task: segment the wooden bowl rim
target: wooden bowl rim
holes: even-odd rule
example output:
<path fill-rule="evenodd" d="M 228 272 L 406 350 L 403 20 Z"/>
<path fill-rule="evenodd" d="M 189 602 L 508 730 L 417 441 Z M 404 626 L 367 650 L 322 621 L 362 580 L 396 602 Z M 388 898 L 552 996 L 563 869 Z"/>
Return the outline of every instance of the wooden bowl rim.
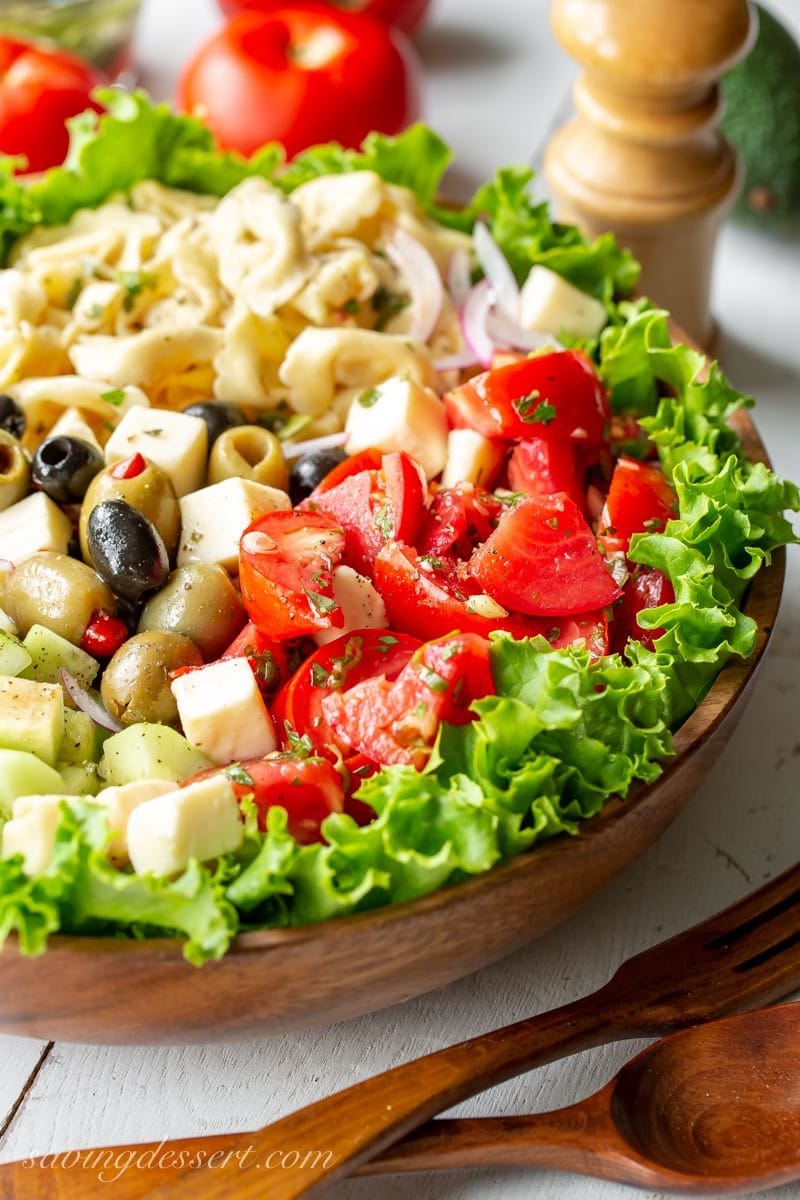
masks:
<path fill-rule="evenodd" d="M 674 737 L 675 754 L 666 763 L 663 772 L 653 784 L 635 784 L 625 800 L 611 798 L 600 813 L 581 825 L 580 842 L 599 837 L 646 800 L 651 790 L 661 785 L 696 746 L 714 732 L 734 705 L 762 658 L 779 612 L 785 572 L 785 549 L 779 548 L 769 565 L 762 568 L 749 588 L 744 611 L 758 622 L 757 646 L 747 660 L 732 660 L 725 665 L 701 703 L 679 728 Z M 534 871 L 547 860 L 561 857 L 567 866 L 571 846 L 577 844 L 573 836 L 561 834 L 481 874 L 409 901 L 387 904 L 371 910 L 293 928 L 257 930 L 237 934 L 224 959 L 295 949 L 323 938 L 331 948 L 357 928 L 369 925 L 388 932 L 395 923 L 464 903 L 484 891 L 494 889 L 512 877 Z M 60 954 L 129 955 L 160 959 L 182 959 L 183 938 L 126 939 L 122 937 L 52 934 L 47 947 Z M 772 464 L 752 418 L 741 408 L 731 420 L 749 460 Z M 674 323 L 673 332 L 684 344 L 694 344 Z M 727 700 L 718 703 L 727 692 Z"/>

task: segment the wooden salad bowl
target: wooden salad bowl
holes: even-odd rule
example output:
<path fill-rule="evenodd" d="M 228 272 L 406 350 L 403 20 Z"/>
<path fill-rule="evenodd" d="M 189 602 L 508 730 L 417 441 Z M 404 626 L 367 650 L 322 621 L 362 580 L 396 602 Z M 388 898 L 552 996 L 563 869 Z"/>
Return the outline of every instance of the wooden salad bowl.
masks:
<path fill-rule="evenodd" d="M 757 648 L 746 661 L 733 661 L 724 668 L 704 700 L 674 736 L 676 752 L 655 784 L 634 787 L 625 801 L 613 800 L 574 837 L 561 836 L 480 876 L 413 901 L 312 926 L 241 934 L 223 960 L 197 968 L 185 963 L 178 941 L 54 936 L 44 958 L 24 958 L 12 941 L 0 955 L 0 1031 L 50 1040 L 108 1044 L 181 1044 L 243 1039 L 313 1027 L 364 1014 L 441 987 L 507 955 L 564 921 L 649 847 L 672 822 L 702 782 L 732 734 L 745 707 L 778 612 L 786 558 L 781 550 L 751 584 L 744 608 L 758 626 Z M 752 420 L 742 411 L 733 420 L 750 459 L 769 461 Z"/>

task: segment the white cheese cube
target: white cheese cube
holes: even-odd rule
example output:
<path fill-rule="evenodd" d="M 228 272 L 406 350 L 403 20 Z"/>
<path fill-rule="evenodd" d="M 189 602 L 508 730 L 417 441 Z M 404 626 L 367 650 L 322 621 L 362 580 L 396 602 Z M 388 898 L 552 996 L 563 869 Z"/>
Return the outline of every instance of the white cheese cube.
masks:
<path fill-rule="evenodd" d="M 322 630 L 313 636 L 317 645 L 323 645 L 353 630 L 372 628 L 386 628 L 388 623 L 386 608 L 382 599 L 368 578 L 359 574 L 349 566 L 341 565 L 335 568 L 332 574 L 333 592 L 334 598 L 341 607 L 344 618 L 344 627 Z"/>
<path fill-rule="evenodd" d="M 416 459 L 429 479 L 442 472 L 446 459 L 447 425 L 443 405 L 433 390 L 422 386 L 413 379 L 395 376 L 355 398 L 349 410 L 346 425 L 348 436 L 347 451 L 350 456 L 372 447 L 383 452 L 404 451 Z"/>
<path fill-rule="evenodd" d="M 230 478 L 184 496 L 180 501 L 182 533 L 177 559 L 178 567 L 191 562 L 216 563 L 232 573 L 238 572 L 239 552 L 239 541 L 244 530 L 257 518 L 269 512 L 291 509 L 291 501 L 286 493 L 278 489 L 240 478 Z"/>
<path fill-rule="evenodd" d="M 71 797 L 62 795 L 33 795 L 18 798 L 14 803 L 11 818 L 2 828 L 2 854 L 4 858 L 20 853 L 24 861 L 24 871 L 31 876 L 40 875 L 48 870 L 52 861 L 56 830 L 60 819 L 62 802 L 70 803 Z"/>
<path fill-rule="evenodd" d="M 502 464 L 504 453 L 503 447 L 473 430 L 467 429 L 454 429 L 449 432 L 447 442 L 447 458 L 441 482 L 443 487 L 451 488 L 462 482 L 488 487 L 494 475 Z"/>
<path fill-rule="evenodd" d="M 278 748 L 275 730 L 246 657 L 237 657 L 210 664 L 175 679 L 171 685 L 185 736 L 192 746 L 203 753 L 216 764 L 225 764 L 242 759 L 262 757 Z"/>
<path fill-rule="evenodd" d="M 102 449 L 92 429 L 78 408 L 71 407 L 65 409 L 48 434 L 48 438 L 60 436 L 66 436 L 76 438 L 89 444 L 102 454 Z"/>
<path fill-rule="evenodd" d="M 579 290 L 561 276 L 547 268 L 537 265 L 532 268 L 521 290 L 519 316 L 520 326 L 529 330 L 557 335 L 564 332 L 576 337 L 588 338 L 596 336 L 606 324 L 607 314 L 604 305 L 593 297 Z"/>
<path fill-rule="evenodd" d="M 243 841 L 244 829 L 234 788 L 223 775 L 217 775 L 147 801 L 133 810 L 128 823 L 128 852 L 132 866 L 137 873 L 150 873 L 160 876 L 172 876 L 184 870 L 193 859 L 204 861 L 235 851 Z"/>
<path fill-rule="evenodd" d="M 35 492 L 0 513 L 0 558 L 7 559 L 17 565 L 39 551 L 48 550 L 66 554 L 72 535 L 72 526 L 70 520 L 57 504 L 42 492 Z"/>
<path fill-rule="evenodd" d="M 138 452 L 164 470 L 169 477 L 179 498 L 200 488 L 205 481 L 208 448 L 207 427 L 202 419 L 173 411 L 134 407 L 128 410 L 106 444 L 105 455 L 107 465 L 126 459 Z"/>
<path fill-rule="evenodd" d="M 106 811 L 108 826 L 112 836 L 107 848 L 108 857 L 116 864 L 123 865 L 128 861 L 127 844 L 127 826 L 132 814 L 141 804 L 172 791 L 176 790 L 176 784 L 162 780 L 141 780 L 122 785 L 105 788 L 94 797 L 92 802 L 102 806 Z"/>

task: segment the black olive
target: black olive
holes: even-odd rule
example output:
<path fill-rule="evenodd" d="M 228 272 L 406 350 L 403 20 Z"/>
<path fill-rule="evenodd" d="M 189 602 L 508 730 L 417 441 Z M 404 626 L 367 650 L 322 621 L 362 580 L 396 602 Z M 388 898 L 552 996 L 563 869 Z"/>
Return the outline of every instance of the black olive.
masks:
<path fill-rule="evenodd" d="M 100 502 L 92 511 L 87 521 L 87 543 L 93 566 L 100 577 L 116 594 L 126 600 L 134 602 L 147 591 L 160 587 L 169 573 L 169 560 L 163 540 L 154 526 L 140 511 L 120 498 Z"/>
<path fill-rule="evenodd" d="M 195 403 L 184 410 L 187 415 L 198 417 L 206 423 L 208 435 L 208 443 L 209 449 L 221 434 L 232 428 L 246 424 L 246 419 L 240 408 L 233 404 L 220 401 L 216 402 Z"/>
<path fill-rule="evenodd" d="M 309 453 L 296 460 L 290 471 L 289 484 L 289 494 L 293 504 L 297 504 L 311 494 L 328 473 L 346 459 L 347 455 L 341 448 L 330 448 Z"/>
<path fill-rule="evenodd" d="M 24 435 L 27 423 L 25 415 L 13 398 L 6 394 L 0 394 L 0 429 L 4 430 L 19 439 Z"/>
<path fill-rule="evenodd" d="M 104 468 L 104 459 L 96 448 L 83 440 L 68 436 L 56 436 L 41 443 L 34 456 L 31 469 L 32 479 L 35 487 L 43 491 L 56 502 L 63 504 L 81 502 L 91 481 Z"/>

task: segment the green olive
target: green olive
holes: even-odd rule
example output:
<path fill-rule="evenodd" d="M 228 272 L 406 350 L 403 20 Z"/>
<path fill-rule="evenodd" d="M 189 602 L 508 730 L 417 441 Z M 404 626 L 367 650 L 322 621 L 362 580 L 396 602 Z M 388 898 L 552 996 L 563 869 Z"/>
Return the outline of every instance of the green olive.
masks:
<path fill-rule="evenodd" d="M 41 624 L 78 646 L 94 613 L 100 609 L 112 614 L 116 612 L 116 598 L 91 568 L 77 560 L 55 552 L 45 551 L 34 554 L 22 562 L 10 576 L 5 586 L 3 606 L 23 637 L 34 624 Z"/>
<path fill-rule="evenodd" d="M 108 712 L 125 726 L 140 722 L 149 722 L 177 726 L 179 722 L 177 706 L 170 687 L 170 672 L 181 668 L 201 666 L 203 659 L 195 646 L 188 638 L 172 633 L 154 631 L 135 635 L 122 645 L 107 665 L 101 682 L 101 698 Z"/>
<path fill-rule="evenodd" d="M 229 478 L 241 478 L 283 490 L 288 489 L 288 474 L 280 443 L 274 435 L 263 427 L 243 425 L 225 431 L 217 438 L 210 455 L 208 471 L 208 480 L 211 485 Z"/>
<path fill-rule="evenodd" d="M 4 510 L 20 500 L 27 494 L 30 484 L 30 469 L 29 462 L 20 442 L 7 431 L 0 429 L 0 510 Z"/>
<path fill-rule="evenodd" d="M 139 632 L 155 630 L 183 635 L 193 642 L 207 661 L 217 658 L 236 636 L 246 621 L 246 614 L 241 599 L 224 569 L 214 564 L 194 563 L 179 567 L 169 576 L 165 584 L 148 602 L 143 609 L 138 626 Z"/>
<path fill-rule="evenodd" d="M 87 523 L 92 510 L 106 500 L 122 499 L 143 514 L 157 529 L 171 558 L 176 553 L 181 527 L 180 507 L 172 484 L 166 473 L 153 462 L 144 459 L 145 465 L 139 473 L 128 478 L 120 478 L 113 473 L 119 464 L 108 467 L 95 476 L 88 488 L 81 506 L 79 528 L 81 551 L 85 561 L 91 563 L 87 542 Z"/>

